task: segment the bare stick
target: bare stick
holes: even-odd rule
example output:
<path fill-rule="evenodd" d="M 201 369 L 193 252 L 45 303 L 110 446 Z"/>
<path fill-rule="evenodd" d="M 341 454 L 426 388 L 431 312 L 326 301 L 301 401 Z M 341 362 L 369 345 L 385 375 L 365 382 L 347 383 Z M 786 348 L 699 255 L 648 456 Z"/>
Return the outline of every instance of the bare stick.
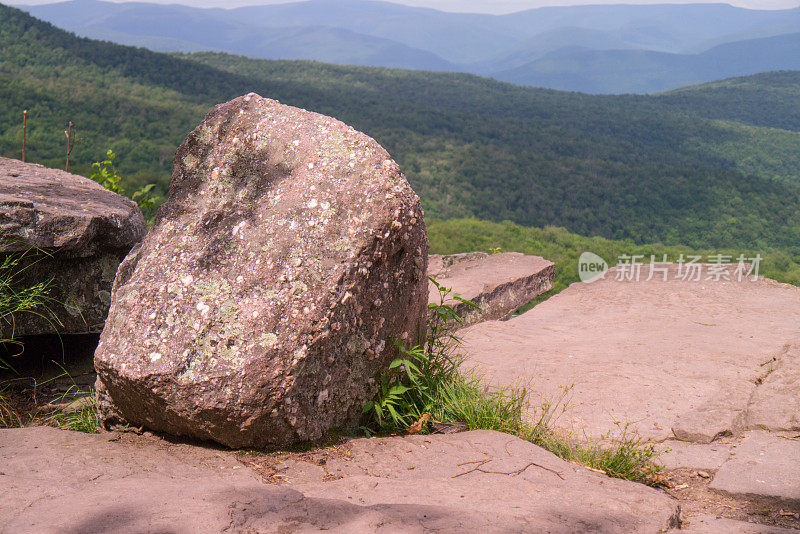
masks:
<path fill-rule="evenodd" d="M 73 144 L 72 141 L 72 131 L 73 123 L 70 121 L 68 124 L 68 129 L 65 133 L 67 137 L 66 163 L 65 170 L 67 172 L 69 172 L 69 164 L 70 156 Z"/>
<path fill-rule="evenodd" d="M 564 480 L 563 476 L 559 472 L 536 463 L 532 462 L 517 470 L 509 472 L 494 471 L 486 470 L 482 468 L 485 464 L 491 462 L 491 459 L 481 460 L 483 461 L 470 462 L 466 462 L 458 466 L 474 463 L 478 464 L 471 469 L 462 472 L 452 476 L 449 478 L 456 478 L 476 471 L 487 474 L 496 474 L 516 476 L 522 473 L 530 467 L 534 466 L 553 473 L 561 479 Z"/>
<path fill-rule="evenodd" d="M 27 117 L 28 111 L 24 109 L 23 114 L 23 128 L 22 151 L 22 162 L 25 162 L 26 158 L 26 147 L 27 125 Z"/>

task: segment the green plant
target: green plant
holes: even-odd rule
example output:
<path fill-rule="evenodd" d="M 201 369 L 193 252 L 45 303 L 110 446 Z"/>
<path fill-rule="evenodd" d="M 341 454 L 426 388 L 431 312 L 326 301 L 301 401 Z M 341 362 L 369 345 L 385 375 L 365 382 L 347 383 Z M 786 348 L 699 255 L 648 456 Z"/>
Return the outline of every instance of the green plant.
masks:
<path fill-rule="evenodd" d="M 105 188 L 113 192 L 123 195 L 125 194 L 124 188 L 121 184 L 121 178 L 118 173 L 115 164 L 116 156 L 113 151 L 109 149 L 106 154 L 106 159 L 92 164 L 93 171 L 90 175 L 91 179 L 97 182 Z"/>
<path fill-rule="evenodd" d="M 91 179 L 97 182 L 105 188 L 120 195 L 125 195 L 126 191 L 122 183 L 122 179 L 117 170 L 115 162 L 116 158 L 116 154 L 109 149 L 106 154 L 106 159 L 92 164 L 93 171 L 90 175 Z M 131 199 L 138 205 L 148 223 L 152 222 L 153 217 L 157 208 L 161 201 L 161 197 L 151 192 L 156 185 L 151 183 L 143 186 L 138 189 L 131 195 Z"/>
<path fill-rule="evenodd" d="M 96 406 L 97 399 L 95 392 L 87 392 L 80 389 L 76 385 L 72 385 L 68 390 L 53 402 L 67 405 L 58 409 L 42 421 L 43 424 L 53 426 L 62 429 L 88 433 L 99 433 L 101 426 Z"/>
<path fill-rule="evenodd" d="M 530 406 L 528 386 L 494 387 L 488 385 L 480 373 L 461 369 L 464 358 L 455 352 L 461 340 L 453 333 L 461 319 L 448 303 L 448 299 L 474 304 L 454 294 L 431 279 L 439 293 L 439 302 L 429 303 L 428 327 L 424 345 L 406 349 L 398 345 L 401 354 L 381 377 L 380 389 L 374 400 L 365 403 L 364 412 L 368 424 L 364 428 L 368 435 L 375 433 L 425 432 L 428 423 L 460 424 L 470 430 L 493 430 L 507 433 L 529 441 L 565 459 L 603 472 L 614 477 L 651 484 L 659 484 L 662 467 L 654 462 L 659 453 L 654 445 L 643 441 L 625 425 L 620 425 L 619 432 L 607 434 L 599 440 L 579 439 L 554 427 L 555 420 L 568 409 L 571 386 L 565 386 L 553 400 L 545 400 L 538 406 Z"/>
<path fill-rule="evenodd" d="M 32 284 L 25 283 L 23 276 L 26 271 L 48 254 L 40 249 L 32 248 L 22 252 L 7 254 L 0 261 L 0 329 L 10 331 L 10 335 L 4 337 L 0 336 L 0 345 L 4 345 L 6 349 L 13 347 L 17 348 L 12 356 L 19 356 L 23 351 L 23 345 L 14 335 L 17 317 L 22 313 L 28 313 L 44 317 L 52 323 L 59 324 L 57 317 L 48 309 L 47 304 L 53 300 L 49 296 L 52 286 L 52 279 Z M 9 361 L 0 356 L 0 369 L 13 369 Z"/>
<path fill-rule="evenodd" d="M 425 414 L 430 412 L 441 394 L 442 388 L 457 383 L 460 378 L 459 372 L 460 358 L 454 355 L 454 349 L 461 340 L 454 334 L 453 326 L 463 320 L 446 301 L 453 300 L 478 308 L 474 303 L 455 294 L 451 296 L 452 290 L 441 286 L 435 279 L 429 278 L 439 292 L 439 302 L 428 304 L 429 316 L 424 343 L 408 349 L 397 343 L 401 356 L 391 363 L 386 373 L 381 376 L 380 390 L 376 398 L 366 403 L 364 413 L 372 413 L 374 425 L 380 431 L 393 431 L 405 430 Z"/>

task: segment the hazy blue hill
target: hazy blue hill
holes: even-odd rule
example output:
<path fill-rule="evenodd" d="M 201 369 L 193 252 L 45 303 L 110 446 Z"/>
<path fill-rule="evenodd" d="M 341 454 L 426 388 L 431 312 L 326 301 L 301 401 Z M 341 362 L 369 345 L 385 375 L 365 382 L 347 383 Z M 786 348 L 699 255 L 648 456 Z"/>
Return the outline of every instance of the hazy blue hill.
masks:
<path fill-rule="evenodd" d="M 232 17 L 255 24 L 274 26 L 310 25 L 322 25 L 341 28 L 377 37 L 396 40 L 410 47 L 427 50 L 453 63 L 468 63 L 485 59 L 517 42 L 522 36 L 508 31 L 505 25 L 496 17 L 489 15 L 450 13 L 427 8 L 410 7 L 405 5 L 365 0 L 311 0 L 303 2 L 247 7 L 231 10 Z"/>
<path fill-rule="evenodd" d="M 571 47 L 577 47 L 585 49 L 619 49 L 634 48 L 638 46 L 629 42 L 615 31 L 596 30 L 574 27 L 564 27 L 543 32 L 514 45 L 511 50 L 502 53 L 488 60 L 474 63 L 469 66 L 468 71 L 483 74 L 490 74 L 496 72 L 502 72 L 520 67 L 554 52 Z"/>
<path fill-rule="evenodd" d="M 647 52 L 692 53 L 732 41 L 790 33 L 800 28 L 800 9 L 776 11 L 755 11 L 719 4 L 604 5 L 540 8 L 502 16 L 442 12 L 436 10 L 368 0 L 316 0 L 225 10 L 141 3 L 117 4 L 92 0 L 73 1 L 25 8 L 34 15 L 83 36 L 110 39 L 120 43 L 142 45 L 152 49 L 181 51 L 202 49 L 225 51 L 257 58 L 299 58 L 346 64 L 397 66 L 416 69 L 451 70 L 493 75 L 517 83 L 591 92 L 630 91 L 625 80 L 631 76 L 642 76 L 632 82 L 637 91 L 658 90 L 691 82 L 756 72 L 737 70 L 705 75 L 702 65 L 674 67 L 668 56 L 614 53 L 618 50 L 634 49 Z M 585 47 L 588 54 L 572 56 L 561 69 L 548 54 L 566 47 Z M 593 60 L 612 70 L 607 75 L 592 69 Z M 773 62 L 756 71 L 786 67 Z"/>
<path fill-rule="evenodd" d="M 619 32 L 623 35 L 627 33 L 630 38 L 638 34 L 642 45 L 663 51 L 686 52 L 706 41 L 741 32 L 754 31 L 762 27 L 795 22 L 800 26 L 800 8 L 784 10 L 751 10 L 723 4 L 662 4 L 644 5 L 614 4 L 556 7 L 544 7 L 502 16 L 500 20 L 512 33 L 534 35 L 562 27 L 577 27 L 594 30 Z"/>
<path fill-rule="evenodd" d="M 493 74 L 496 79 L 519 84 L 593 93 L 649 93 L 710 80 L 752 74 L 765 71 L 800 69 L 800 33 L 724 44 L 700 54 L 679 54 L 638 50 L 612 50 L 602 51 L 583 48 L 565 48 L 518 67 Z"/>
<path fill-rule="evenodd" d="M 374 137 L 396 158 L 421 198 L 428 217 L 476 217 L 535 226 L 560 225 L 580 234 L 707 247 L 780 247 L 800 253 L 800 132 L 744 125 L 726 117 L 708 119 L 661 96 L 594 96 L 520 87 L 470 75 L 331 65 L 311 62 L 266 61 L 215 53 L 175 56 L 74 37 L 15 9 L 0 8 L 0 154 L 19 158 L 21 110 L 29 109 L 29 159 L 55 166 L 62 165 L 65 121 L 74 121 L 78 139 L 70 168 L 83 173 L 111 147 L 119 154 L 120 170 L 135 182 L 156 181 L 162 190 L 168 181 L 175 148 L 213 105 L 251 91 L 285 103 L 335 116 Z M 784 96 L 764 81 L 763 107 Z M 734 106 L 736 93 L 729 93 L 721 110 Z"/>
<path fill-rule="evenodd" d="M 307 59 L 344 64 L 367 65 L 430 70 L 456 70 L 454 66 L 431 52 L 412 48 L 396 41 L 353 32 L 343 28 L 312 24 L 308 21 L 288 25 L 272 24 L 255 24 L 245 16 L 233 16 L 232 11 L 220 9 L 200 9 L 177 5 L 166 5 L 139 3 L 118 4 L 93 0 L 75 0 L 67 2 L 27 7 L 32 14 L 85 37 L 107 40 L 122 44 L 145 47 L 158 51 L 221 51 L 266 59 Z"/>

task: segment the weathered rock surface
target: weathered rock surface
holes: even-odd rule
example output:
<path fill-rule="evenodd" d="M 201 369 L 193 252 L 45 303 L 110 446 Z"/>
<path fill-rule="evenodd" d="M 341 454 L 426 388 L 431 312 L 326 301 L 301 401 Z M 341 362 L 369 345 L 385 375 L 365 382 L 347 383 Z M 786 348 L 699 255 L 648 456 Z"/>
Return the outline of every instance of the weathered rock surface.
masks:
<path fill-rule="evenodd" d="M 495 383 L 504 385 L 526 383 L 534 390 L 533 405 L 541 398 L 556 399 L 560 387 L 574 385 L 567 400 L 569 408 L 554 424 L 596 438 L 627 424 L 629 431 L 673 449 L 661 458 L 669 468 L 718 469 L 710 487 L 736 495 L 753 496 L 794 503 L 800 499 L 800 442 L 797 437 L 800 390 L 798 328 L 800 321 L 800 288 L 767 280 L 689 282 L 676 279 L 672 269 L 666 282 L 658 276 L 649 281 L 616 281 L 613 268 L 603 280 L 572 286 L 528 312 L 505 322 L 486 322 L 462 332 L 470 362 Z M 783 431 L 782 437 L 760 430 Z"/>
<path fill-rule="evenodd" d="M 787 344 L 784 349 L 774 362 L 766 362 L 760 366 L 765 369 L 763 381 L 756 390 L 750 404 L 747 416 L 747 424 L 748 428 L 764 429 L 774 431 L 800 431 L 800 386 L 800 344 Z"/>
<path fill-rule="evenodd" d="M 284 444 L 320 437 L 326 430 L 357 421 L 364 403 L 377 389 L 375 378 L 397 354 L 393 340 L 414 344 L 424 317 L 427 298 L 427 240 L 419 200 L 389 155 L 373 140 L 336 120 L 251 94 L 216 107 L 179 148 L 168 199 L 146 239 L 124 261 L 115 284 L 111 310 L 95 356 L 102 415 L 107 423 L 123 421 L 168 433 L 214 440 L 232 447 Z"/>
<path fill-rule="evenodd" d="M 766 370 L 765 362 L 797 358 L 797 354 L 784 350 L 787 343 L 798 335 L 797 326 L 800 322 L 800 288 L 763 279 L 756 281 L 682 281 L 670 276 L 668 282 L 656 277 L 648 282 L 615 282 L 614 269 L 603 279 L 590 284 L 577 283 L 522 315 L 505 322 L 485 322 L 464 331 L 465 351 L 472 355 L 471 361 L 497 383 L 509 384 L 530 381 L 535 391 L 552 399 L 560 387 L 574 384 L 571 395 L 573 405 L 558 422 L 597 437 L 615 428 L 615 421 L 627 422 L 643 437 L 660 441 L 677 437 L 702 443 L 743 432 L 750 400 Z"/>
<path fill-rule="evenodd" d="M 44 317 L 32 314 L 18 314 L 14 324 L 0 324 L 0 339 L 5 337 L 56 333 L 63 334 L 100 332 L 108 311 L 112 286 L 118 266 L 132 247 L 142 239 L 147 230 L 141 213 L 135 203 L 104 188 L 92 180 L 64 172 L 0 157 L 0 258 L 12 254 L 25 254 L 25 261 L 32 263 L 20 279 L 20 283 L 33 285 L 52 278 L 53 283 L 48 306 L 51 313 L 43 313 Z M 31 251 L 32 246 L 43 252 Z"/>
<path fill-rule="evenodd" d="M 463 321 L 460 326 L 466 327 L 482 321 L 507 319 L 518 309 L 540 295 L 552 289 L 554 281 L 554 264 L 540 257 L 514 253 L 485 254 L 480 251 L 462 254 L 448 255 L 431 255 L 429 259 L 428 274 L 442 286 L 451 289 L 456 293 L 480 306 L 478 310 L 466 304 L 457 302 L 448 302 L 461 317 Z M 429 286 L 429 301 L 438 303 L 440 299 L 439 291 L 432 282 Z"/>
<path fill-rule="evenodd" d="M 98 532 L 113 531 L 144 532 L 338 532 L 662 532 L 678 525 L 679 508 L 672 498 L 644 486 L 605 477 L 563 461 L 533 445 L 504 434 L 486 431 L 437 436 L 422 436 L 356 440 L 333 448 L 316 451 L 317 461 L 286 460 L 278 466 L 280 485 L 262 483 L 253 471 L 236 461 L 234 454 L 126 434 L 86 435 L 46 428 L 0 430 L 0 482 L 5 490 L 0 494 L 0 533 Z M 246 463 L 257 467 L 270 457 L 242 457 Z"/>
<path fill-rule="evenodd" d="M 795 512 L 800 512 L 800 440 L 761 431 L 747 432 L 747 434 L 734 450 L 729 460 L 719 469 L 711 483 L 711 488 L 729 493 L 749 496 L 778 498 L 792 504 Z"/>
<path fill-rule="evenodd" d="M 681 532 L 689 533 L 708 534 L 718 533 L 723 534 L 796 534 L 797 530 L 748 522 L 710 516 L 693 517 L 690 523 L 685 527 L 681 527 Z"/>

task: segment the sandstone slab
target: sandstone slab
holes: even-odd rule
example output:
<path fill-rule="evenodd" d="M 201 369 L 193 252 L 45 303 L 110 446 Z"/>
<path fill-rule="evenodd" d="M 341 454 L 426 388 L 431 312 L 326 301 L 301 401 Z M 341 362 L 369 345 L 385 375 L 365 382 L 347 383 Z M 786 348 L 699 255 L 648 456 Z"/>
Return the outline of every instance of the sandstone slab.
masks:
<path fill-rule="evenodd" d="M 716 473 L 711 483 L 710 488 L 732 494 L 785 500 L 796 512 L 800 512 L 800 439 L 781 436 L 761 431 L 748 432 L 739 445 L 735 448 L 731 457 Z"/>
<path fill-rule="evenodd" d="M 681 529 L 681 532 L 703 534 L 719 533 L 738 534 L 796 534 L 797 530 L 736 520 L 705 515 L 690 518 Z"/>
<path fill-rule="evenodd" d="M 560 387 L 572 385 L 568 409 L 555 424 L 596 438 L 625 423 L 642 437 L 659 441 L 676 438 L 704 442 L 737 435 L 747 429 L 747 409 L 764 373 L 763 363 L 783 355 L 785 345 L 797 338 L 797 326 L 800 322 L 800 288 L 767 280 L 703 280 L 694 282 L 677 279 L 674 266 L 665 280 L 659 275 L 648 281 L 617 281 L 614 269 L 605 278 L 590 284 L 577 283 L 522 315 L 505 322 L 486 322 L 467 329 L 463 335 L 471 363 L 496 384 L 529 384 L 537 395 L 532 400 L 556 398 Z M 786 385 L 788 392 L 800 393 L 800 385 Z"/>
<path fill-rule="evenodd" d="M 566 462 L 538 447 L 515 437 L 493 431 L 474 431 L 455 434 L 355 440 L 348 444 L 347 454 L 328 459 L 323 468 L 309 469 L 295 461 L 284 464 L 281 471 L 290 486 L 316 498 L 329 499 L 347 495 L 349 500 L 365 506 L 377 506 L 391 502 L 410 507 L 429 505 L 462 512 L 423 519 L 420 524 L 427 531 L 462 532 L 658 532 L 679 526 L 679 508 L 673 500 L 663 494 L 645 486 L 607 477 Z"/>
<path fill-rule="evenodd" d="M 448 302 L 464 321 L 459 327 L 465 327 L 487 320 L 503 320 L 508 318 L 518 309 L 540 295 L 552 289 L 554 282 L 554 264 L 540 257 L 514 253 L 485 254 L 480 251 L 462 254 L 446 255 L 430 255 L 428 273 L 442 286 L 477 304 L 480 310 L 460 302 Z M 429 287 L 429 301 L 438 303 L 440 299 L 439 291 L 432 282 Z"/>
<path fill-rule="evenodd" d="M 747 415 L 747 428 L 762 429 L 774 431 L 800 431 L 800 396 L 798 392 L 800 381 L 800 347 L 796 344 L 787 344 L 782 352 L 775 357 L 774 361 L 763 362 L 761 366 L 764 371 L 764 377 L 754 394 Z"/>
<path fill-rule="evenodd" d="M 100 332 L 109 309 L 111 291 L 117 268 L 126 255 L 144 236 L 147 230 L 142 214 L 134 202 L 104 188 L 90 179 L 37 165 L 0 157 L 0 259 L 12 254 L 25 254 L 24 261 L 29 266 L 19 279 L 20 284 L 31 285 L 53 279 L 48 307 L 51 313 L 17 315 L 14 324 L 0 324 L 0 338 L 15 336 Z"/>
<path fill-rule="evenodd" d="M 729 441 L 718 441 L 708 444 L 702 444 L 676 440 L 669 440 L 661 443 L 669 450 L 658 456 L 657 460 L 668 469 L 678 469 L 683 468 L 705 470 L 717 470 L 726 462 L 735 446 L 735 442 Z"/>
<path fill-rule="evenodd" d="M 280 485 L 262 483 L 256 473 L 235 460 L 233 453 L 123 434 L 86 435 L 45 428 L 0 430 L 0 458 L 2 462 L 0 505 L 0 533 L 98 532 L 109 531 L 194 533 L 219 532 L 520 532 L 663 532 L 679 526 L 679 508 L 672 498 L 644 486 L 609 478 L 567 463 L 533 445 L 504 434 L 485 431 L 442 436 L 422 436 L 356 440 L 318 453 L 328 459 L 323 462 L 288 460 L 279 467 Z M 269 458 L 243 457 L 251 466 Z"/>
<path fill-rule="evenodd" d="M 318 438 L 331 428 L 357 422 L 365 401 L 374 396 L 379 383 L 374 379 L 398 354 L 395 341 L 414 345 L 423 327 L 427 300 L 427 239 L 419 200 L 387 152 L 372 139 L 334 119 L 249 94 L 215 108 L 178 149 L 168 200 L 159 210 L 153 229 L 121 266 L 113 291 L 111 310 L 95 356 L 101 412 L 107 424 L 125 422 L 169 433 L 213 440 L 232 447 L 284 444 Z"/>

